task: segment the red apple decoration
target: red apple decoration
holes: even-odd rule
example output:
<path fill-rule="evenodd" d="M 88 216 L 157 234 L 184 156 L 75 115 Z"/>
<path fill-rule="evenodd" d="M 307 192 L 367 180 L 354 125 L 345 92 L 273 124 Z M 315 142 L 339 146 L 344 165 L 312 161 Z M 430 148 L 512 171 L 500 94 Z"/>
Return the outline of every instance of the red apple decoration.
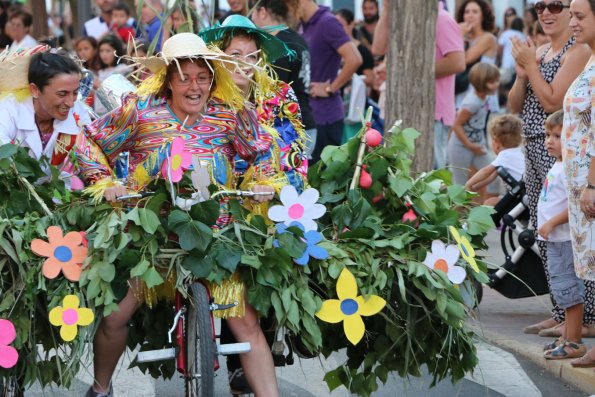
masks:
<path fill-rule="evenodd" d="M 370 174 L 365 171 L 365 168 L 362 168 L 360 177 L 359 182 L 361 188 L 364 189 L 369 189 L 372 185 L 372 178 Z"/>
<path fill-rule="evenodd" d="M 365 142 L 368 147 L 376 147 L 380 145 L 382 141 L 382 136 L 379 131 L 376 130 L 371 128 L 369 129 L 368 129 L 364 136 L 364 138 Z"/>

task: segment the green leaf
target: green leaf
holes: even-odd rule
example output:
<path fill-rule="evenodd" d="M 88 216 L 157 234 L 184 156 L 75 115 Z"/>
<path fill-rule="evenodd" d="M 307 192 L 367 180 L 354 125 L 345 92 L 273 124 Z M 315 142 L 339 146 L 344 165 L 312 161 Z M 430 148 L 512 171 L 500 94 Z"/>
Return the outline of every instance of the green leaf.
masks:
<path fill-rule="evenodd" d="M 495 227 L 494 223 L 491 216 L 495 211 L 493 207 L 481 206 L 477 206 L 471 210 L 467 219 L 467 233 L 471 235 L 478 235 L 483 234 Z"/>
<path fill-rule="evenodd" d="M 17 153 L 18 146 L 13 144 L 7 144 L 0 146 L 0 159 L 3 159 L 11 157 Z"/>
<path fill-rule="evenodd" d="M 142 280 L 146 283 L 148 289 L 158 285 L 162 284 L 164 281 L 162 277 L 157 271 L 154 266 L 150 266 L 145 272 L 142 276 Z"/>
<path fill-rule="evenodd" d="M 102 263 L 98 270 L 99 275 L 103 281 L 110 283 L 115 277 L 116 269 L 115 271 L 115 266 L 112 265 L 107 263 Z"/>
<path fill-rule="evenodd" d="M 140 224 L 136 224 L 140 226 L 149 234 L 153 234 L 157 229 L 160 225 L 159 217 L 152 211 L 144 208 L 139 208 L 138 211 L 140 220 Z"/>
<path fill-rule="evenodd" d="M 262 264 L 258 256 L 248 255 L 241 255 L 241 259 L 240 260 L 242 264 L 258 269 L 260 268 Z"/>
<path fill-rule="evenodd" d="M 141 277 L 147 270 L 150 264 L 149 260 L 143 259 L 135 266 L 131 269 L 130 274 L 131 277 Z"/>
<path fill-rule="evenodd" d="M 296 301 L 292 301 L 289 308 L 287 315 L 287 317 L 290 323 L 297 327 L 299 326 L 300 318 L 300 316 L 297 302 Z"/>
<path fill-rule="evenodd" d="M 212 231 L 208 226 L 201 222 L 194 220 L 185 212 L 179 210 L 175 210 L 170 213 L 168 220 L 168 225 L 170 229 L 179 236 L 180 247 L 188 252 L 197 247 L 201 251 L 205 252 L 212 239 Z"/>
<path fill-rule="evenodd" d="M 191 271 L 194 276 L 198 278 L 205 278 L 209 275 L 216 264 L 212 257 L 208 256 L 197 256 L 191 254 L 186 257 L 182 262 L 182 266 L 187 269 Z"/>
<path fill-rule="evenodd" d="M 214 225 L 219 217 L 220 205 L 218 201 L 212 200 L 207 200 L 193 205 L 190 211 L 190 215 L 192 219 L 197 220 L 205 224 L 210 227 Z"/>
<path fill-rule="evenodd" d="M 389 186 L 394 193 L 399 197 L 402 197 L 407 191 L 413 187 L 413 180 L 408 176 L 400 175 L 395 176 L 390 176 L 388 180 L 389 182 Z"/>

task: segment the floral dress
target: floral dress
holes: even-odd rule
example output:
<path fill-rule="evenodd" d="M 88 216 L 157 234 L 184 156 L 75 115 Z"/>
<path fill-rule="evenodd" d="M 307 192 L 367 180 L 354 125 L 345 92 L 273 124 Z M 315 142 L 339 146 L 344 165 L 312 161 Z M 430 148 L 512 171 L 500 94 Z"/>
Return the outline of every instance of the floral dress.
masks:
<path fill-rule="evenodd" d="M 579 277 L 586 280 L 595 280 L 595 218 L 587 216 L 581 211 L 579 203 L 580 195 L 586 184 L 590 165 L 595 152 L 595 62 L 591 62 L 573 83 L 567 92 L 564 101 L 564 123 L 562 136 L 563 158 L 567 179 L 569 214 L 569 222 L 573 246 L 574 262 L 576 272 Z"/>

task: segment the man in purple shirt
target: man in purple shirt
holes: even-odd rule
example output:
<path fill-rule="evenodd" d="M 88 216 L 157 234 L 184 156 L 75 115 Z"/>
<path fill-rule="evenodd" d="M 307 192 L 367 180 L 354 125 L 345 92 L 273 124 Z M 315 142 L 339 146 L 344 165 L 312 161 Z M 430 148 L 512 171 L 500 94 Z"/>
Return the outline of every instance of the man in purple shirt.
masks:
<path fill-rule="evenodd" d="M 322 151 L 327 145 L 340 145 L 344 126 L 344 109 L 342 99 L 338 91 L 349 82 L 362 62 L 362 58 L 354 44 L 346 34 L 341 25 L 328 7 L 319 6 L 312 0 L 300 0 L 300 6 L 303 36 L 309 46 L 311 57 L 311 69 L 310 102 L 317 128 L 316 141 L 311 161 L 317 162 Z"/>

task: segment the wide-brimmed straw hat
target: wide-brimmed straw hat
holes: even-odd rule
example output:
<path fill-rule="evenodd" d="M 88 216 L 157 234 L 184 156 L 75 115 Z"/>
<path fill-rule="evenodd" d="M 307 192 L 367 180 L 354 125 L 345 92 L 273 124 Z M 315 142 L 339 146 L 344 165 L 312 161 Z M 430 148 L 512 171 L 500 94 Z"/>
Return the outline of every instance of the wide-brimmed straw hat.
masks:
<path fill-rule="evenodd" d="M 241 15 L 230 15 L 220 24 L 218 23 L 211 27 L 202 30 L 199 34 L 207 43 L 219 42 L 223 40 L 228 34 L 232 35 L 236 31 L 243 31 L 256 36 L 259 42 L 260 49 L 264 52 L 268 60 L 272 62 L 280 58 L 287 56 L 294 57 L 296 53 L 288 47 L 284 42 L 275 36 L 258 27 L 248 18 Z"/>
<path fill-rule="evenodd" d="M 27 88 L 29 87 L 28 74 L 31 57 L 35 54 L 48 51 L 49 47 L 45 45 L 38 45 L 38 46 L 28 49 L 9 50 L 9 49 L 0 52 L 0 93 L 4 93 L 11 92 Z"/>
<path fill-rule="evenodd" d="M 215 47 L 209 48 L 203 40 L 195 34 L 191 33 L 179 33 L 171 37 L 163 43 L 162 50 L 158 55 L 147 57 L 131 57 L 132 61 L 142 65 L 155 74 L 176 60 L 186 58 L 203 58 L 207 60 L 220 61 L 230 61 L 236 63 L 234 59 Z"/>

